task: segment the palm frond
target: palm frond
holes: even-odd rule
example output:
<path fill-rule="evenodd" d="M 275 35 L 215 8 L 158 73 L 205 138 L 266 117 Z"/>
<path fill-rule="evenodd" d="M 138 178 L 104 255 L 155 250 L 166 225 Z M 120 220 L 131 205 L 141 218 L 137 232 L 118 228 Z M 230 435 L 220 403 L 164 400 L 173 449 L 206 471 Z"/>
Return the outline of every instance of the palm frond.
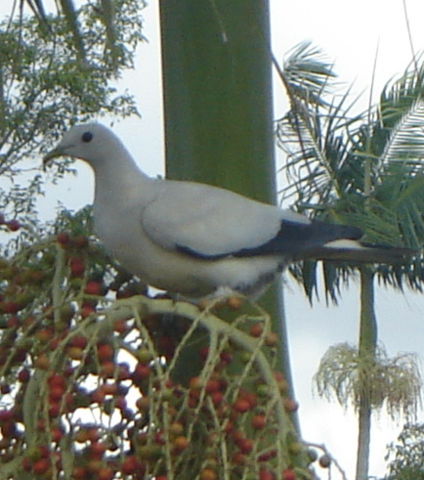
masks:
<path fill-rule="evenodd" d="M 307 114 L 301 115 L 292 109 L 277 125 L 277 136 L 280 148 L 286 153 L 287 161 L 284 170 L 288 179 L 288 184 L 282 192 L 285 197 L 297 196 L 297 207 L 302 203 L 306 209 L 306 204 L 319 206 L 331 205 L 335 199 L 341 198 L 344 193 L 361 190 L 363 180 L 362 159 L 352 154 L 354 137 L 349 132 L 362 122 L 362 114 L 350 118 L 346 112 L 351 106 L 345 107 L 345 103 L 348 98 L 347 94 L 341 97 L 334 98 L 332 103 L 326 108 L 318 107 L 310 108 Z"/>
<path fill-rule="evenodd" d="M 391 131 L 382 153 L 379 159 L 379 169 L 380 171 L 391 162 L 403 162 L 413 167 L 413 170 L 422 169 L 423 165 L 422 160 L 424 157 L 424 101 L 420 98 L 411 105 Z"/>
<path fill-rule="evenodd" d="M 332 69 L 332 65 L 326 61 L 321 50 L 309 42 L 302 42 L 291 49 L 288 53 L 284 61 L 283 66 L 282 76 L 291 101 L 295 101 L 295 103 L 302 101 L 308 104 L 326 106 L 326 102 L 325 97 L 331 88 L 330 80 L 335 77 Z"/>

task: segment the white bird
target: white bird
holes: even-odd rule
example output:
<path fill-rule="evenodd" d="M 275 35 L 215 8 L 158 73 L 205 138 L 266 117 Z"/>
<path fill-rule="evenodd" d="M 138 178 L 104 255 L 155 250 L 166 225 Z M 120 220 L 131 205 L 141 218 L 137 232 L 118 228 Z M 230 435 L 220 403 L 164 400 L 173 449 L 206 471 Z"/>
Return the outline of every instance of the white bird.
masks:
<path fill-rule="evenodd" d="M 105 246 L 120 264 L 131 273 L 138 276 L 151 286 L 193 298 L 209 295 L 223 290 L 239 292 L 248 295 L 257 295 L 291 262 L 303 259 L 326 259 L 350 262 L 389 263 L 399 262 L 411 255 L 411 250 L 393 247 L 377 246 L 361 243 L 362 231 L 356 227 L 313 221 L 300 214 L 256 201 L 224 189 L 199 183 L 150 178 L 139 169 L 129 152 L 113 132 L 101 124 L 92 123 L 75 126 L 66 133 L 58 145 L 44 157 L 44 164 L 57 156 L 67 156 L 82 159 L 92 167 L 95 176 L 94 223 L 96 233 Z"/>

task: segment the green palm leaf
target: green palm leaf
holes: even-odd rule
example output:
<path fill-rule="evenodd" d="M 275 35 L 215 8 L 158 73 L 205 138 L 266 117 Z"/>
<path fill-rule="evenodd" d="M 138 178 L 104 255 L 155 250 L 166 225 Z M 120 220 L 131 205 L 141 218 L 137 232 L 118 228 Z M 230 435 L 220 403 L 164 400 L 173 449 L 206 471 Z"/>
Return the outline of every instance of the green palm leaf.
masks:
<path fill-rule="evenodd" d="M 389 138 L 385 144 L 384 149 L 379 159 L 380 175 L 383 174 L 382 169 L 391 162 L 403 162 L 411 166 L 413 171 L 422 169 L 422 159 L 424 156 L 424 101 L 420 98 L 414 102 L 404 114 L 398 123 L 391 130 Z"/>
<path fill-rule="evenodd" d="M 293 199 L 296 210 L 307 211 L 312 216 L 360 226 L 364 230 L 367 240 L 378 243 L 397 245 L 408 245 L 419 249 L 424 242 L 424 202 L 422 192 L 424 181 L 422 162 L 424 155 L 424 101 L 420 98 L 424 92 L 424 64 L 420 69 L 410 68 L 398 79 L 384 87 L 378 106 L 358 115 L 351 114 L 356 98 L 351 103 L 349 89 L 342 95 L 335 93 L 334 74 L 323 60 L 320 50 L 302 45 L 293 50 L 285 64 L 289 71 L 283 73 L 291 109 L 277 124 L 277 142 L 287 155 L 287 163 L 284 168 L 288 181 L 282 192 L 283 197 Z M 381 281 L 401 287 L 404 281 L 415 288 L 421 283 L 423 269 L 422 259 L 417 258 L 412 266 L 376 266 L 376 272 Z M 345 265 L 325 264 L 323 270 L 326 293 L 335 300 L 342 279 L 347 281 L 352 270 Z M 291 270 L 296 278 L 301 280 L 309 297 L 316 291 L 318 269 L 310 265 Z M 315 77 L 316 72 L 326 72 L 325 82 L 322 76 Z M 311 66 L 310 77 L 303 71 Z"/>

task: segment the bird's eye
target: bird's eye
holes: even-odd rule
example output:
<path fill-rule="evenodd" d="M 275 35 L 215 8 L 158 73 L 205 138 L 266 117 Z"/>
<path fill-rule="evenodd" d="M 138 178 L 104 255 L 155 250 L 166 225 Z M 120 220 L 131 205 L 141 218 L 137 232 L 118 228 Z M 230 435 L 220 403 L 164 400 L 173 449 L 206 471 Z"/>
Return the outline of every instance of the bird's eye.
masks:
<path fill-rule="evenodd" d="M 83 133 L 81 138 L 83 142 L 85 142 L 87 143 L 91 141 L 93 137 L 93 134 L 90 132 L 88 131 Z"/>

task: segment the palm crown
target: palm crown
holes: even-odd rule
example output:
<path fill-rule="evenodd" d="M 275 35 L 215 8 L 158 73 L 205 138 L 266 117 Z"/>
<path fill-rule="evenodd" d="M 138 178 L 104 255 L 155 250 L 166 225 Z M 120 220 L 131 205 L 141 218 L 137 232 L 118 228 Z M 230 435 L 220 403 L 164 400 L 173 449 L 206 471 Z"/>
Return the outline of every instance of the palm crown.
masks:
<path fill-rule="evenodd" d="M 335 90 L 335 76 L 330 65 L 323 60 L 321 52 L 308 43 L 302 43 L 290 52 L 280 73 L 290 100 L 290 109 L 277 123 L 277 139 L 288 157 L 284 169 L 289 181 L 282 191 L 284 197 L 294 198 L 295 209 L 308 212 L 314 217 L 359 226 L 365 233 L 366 240 L 383 244 L 408 246 L 417 249 L 421 248 L 424 238 L 424 196 L 421 189 L 424 185 L 423 167 L 421 161 L 424 154 L 424 103 L 421 96 L 424 91 L 424 64 L 415 61 L 401 77 L 386 85 L 376 106 L 370 106 L 364 113 L 352 114 L 356 101 L 351 101 L 349 88 L 342 96 Z M 375 272 L 383 282 L 401 288 L 405 281 L 411 287 L 420 289 L 423 278 L 423 258 L 418 254 L 413 262 L 394 266 L 380 265 L 375 267 Z M 347 281 L 354 267 L 327 263 L 323 267 L 326 292 L 335 300 L 341 283 Z M 310 299 L 316 290 L 317 280 L 316 262 L 293 266 L 292 273 L 302 282 Z"/>

